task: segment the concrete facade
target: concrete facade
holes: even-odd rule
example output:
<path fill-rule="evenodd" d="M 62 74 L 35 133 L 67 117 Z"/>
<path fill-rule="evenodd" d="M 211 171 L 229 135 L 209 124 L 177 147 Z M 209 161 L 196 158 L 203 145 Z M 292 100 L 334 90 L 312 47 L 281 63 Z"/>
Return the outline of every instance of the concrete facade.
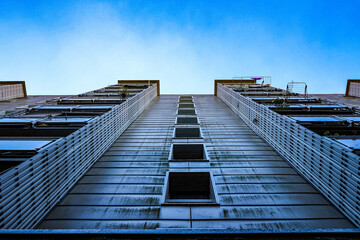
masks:
<path fill-rule="evenodd" d="M 263 230 L 318 229 L 331 228 L 353 228 L 352 223 L 348 220 L 306 181 L 263 140 L 258 136 L 218 98 L 212 95 L 193 95 L 196 115 L 177 116 L 179 95 L 159 96 L 155 101 L 115 142 L 110 148 L 90 169 L 39 225 L 38 229 L 160 229 L 177 228 L 210 229 Z M 213 190 L 216 197 L 215 202 L 199 204 L 185 201 L 174 203 L 166 202 L 167 178 L 169 172 L 208 172 L 212 174 Z M 206 154 L 204 161 L 171 161 L 172 144 L 205 144 Z M 200 127 L 203 138 L 174 138 L 174 127 Z M 176 125 L 176 117 L 198 117 L 200 125 Z"/>

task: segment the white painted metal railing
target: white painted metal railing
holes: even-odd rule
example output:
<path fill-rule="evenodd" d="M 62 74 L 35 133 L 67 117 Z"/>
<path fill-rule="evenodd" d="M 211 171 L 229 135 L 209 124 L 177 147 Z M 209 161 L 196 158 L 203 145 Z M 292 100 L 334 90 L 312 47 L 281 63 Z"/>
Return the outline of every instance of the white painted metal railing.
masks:
<path fill-rule="evenodd" d="M 8 85 L 1 85 L 0 88 L 0 101 L 3 101 L 16 98 L 24 97 L 23 85 L 21 84 L 10 84 Z"/>
<path fill-rule="evenodd" d="M 360 83 L 358 82 L 352 82 L 350 83 L 349 92 L 349 96 L 358 97 L 360 97 Z"/>
<path fill-rule="evenodd" d="M 115 106 L 108 112 L 91 120 L 88 124 L 66 137 L 58 140 L 41 150 L 38 154 L 12 169 L 0 175 L 0 228 L 27 229 L 34 228 L 56 204 L 72 187 L 91 166 L 94 162 L 98 160 L 113 143 L 157 96 L 157 86 L 154 84 L 138 94 L 130 98 L 120 105 Z"/>
<path fill-rule="evenodd" d="M 304 95 L 306 97 L 308 97 L 307 89 L 307 85 L 306 82 L 296 82 L 292 81 L 287 84 L 287 88 L 286 89 L 287 93 L 296 93 Z"/>
<path fill-rule="evenodd" d="M 263 105 L 257 103 L 235 91 L 221 84 L 217 84 L 217 89 L 218 97 L 225 103 L 256 133 L 271 145 L 280 154 L 301 174 L 311 183 L 346 216 L 356 225 L 360 227 L 360 157 L 350 151 L 351 150 L 330 139 L 317 134 L 296 123 L 286 116 L 283 116 L 269 109 Z"/>

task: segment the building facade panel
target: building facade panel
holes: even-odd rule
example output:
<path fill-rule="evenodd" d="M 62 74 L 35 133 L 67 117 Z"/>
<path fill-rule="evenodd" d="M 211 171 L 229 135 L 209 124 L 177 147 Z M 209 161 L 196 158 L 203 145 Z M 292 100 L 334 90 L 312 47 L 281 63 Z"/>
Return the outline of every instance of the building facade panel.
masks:
<path fill-rule="evenodd" d="M 26 97 L 26 93 L 25 84 L 24 82 L 15 83 L 17 82 L 0 82 L 0 101 L 4 101 L 16 98 L 19 98 Z"/>
<path fill-rule="evenodd" d="M 123 229 L 203 228 L 222 229 L 272 230 L 331 228 L 348 228 L 353 226 L 350 222 L 302 177 L 277 153 L 262 139 L 258 136 L 218 98 L 213 96 L 193 96 L 195 112 L 200 124 L 177 124 L 177 117 L 190 117 L 195 115 L 177 115 L 179 96 L 168 95 L 159 97 L 115 142 L 109 149 L 91 168 L 38 227 L 42 229 L 68 228 Z M 203 144 L 205 153 L 202 159 L 173 159 L 174 144 Z M 190 191 L 195 185 L 187 177 L 193 176 L 193 181 L 197 181 L 197 177 L 187 173 L 210 173 L 210 189 L 212 197 L 203 199 L 204 196 Z M 200 138 L 174 138 L 174 128 L 199 126 L 202 134 Z M 172 194 L 179 196 L 187 196 L 186 199 L 171 199 Z M 177 189 L 171 189 L 173 181 L 177 181 Z M 188 199 L 189 194 L 200 199 Z M 205 189 L 199 189 L 203 194 Z"/>

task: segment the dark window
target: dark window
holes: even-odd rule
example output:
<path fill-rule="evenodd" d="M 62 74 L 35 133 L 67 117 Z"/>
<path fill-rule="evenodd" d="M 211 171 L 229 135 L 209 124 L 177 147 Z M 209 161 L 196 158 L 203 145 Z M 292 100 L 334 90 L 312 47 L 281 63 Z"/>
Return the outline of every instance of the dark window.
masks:
<path fill-rule="evenodd" d="M 205 160 L 206 158 L 205 152 L 203 144 L 175 144 L 173 145 L 172 158 L 174 160 L 182 160 L 186 161 L 197 160 Z"/>
<path fill-rule="evenodd" d="M 192 96 L 180 96 L 180 98 L 178 99 L 183 100 L 190 100 L 188 99 L 192 100 Z"/>
<path fill-rule="evenodd" d="M 194 108 L 194 104 L 189 103 L 191 104 L 187 104 L 183 103 L 185 104 L 179 104 L 179 108 Z"/>
<path fill-rule="evenodd" d="M 174 137 L 179 138 L 199 138 L 201 137 L 200 132 L 200 128 L 175 128 L 175 133 Z"/>
<path fill-rule="evenodd" d="M 164 193 L 164 200 L 162 204 L 191 205 L 218 205 L 216 198 L 217 198 L 216 189 L 215 190 L 212 176 L 210 172 L 167 172 L 166 190 Z"/>
<path fill-rule="evenodd" d="M 179 103 L 193 103 L 193 100 L 191 99 L 179 99 Z"/>
<path fill-rule="evenodd" d="M 178 111 L 178 115 L 196 115 L 196 113 L 194 109 L 190 109 L 184 110 L 179 109 Z"/>
<path fill-rule="evenodd" d="M 179 172 L 181 173 L 175 172 L 169 173 L 168 193 L 167 200 L 192 200 L 203 199 L 210 200 L 212 197 L 211 183 L 210 176 L 210 172 L 191 172 L 187 173 Z"/>
<path fill-rule="evenodd" d="M 22 160 L 1 160 L 0 163 L 0 173 L 6 170 L 14 167 L 18 165 L 24 161 Z M 2 158 L 1 154 L 0 152 L 0 155 Z"/>
<path fill-rule="evenodd" d="M 178 117 L 177 120 L 177 124 L 198 124 L 198 120 L 197 117 Z"/>

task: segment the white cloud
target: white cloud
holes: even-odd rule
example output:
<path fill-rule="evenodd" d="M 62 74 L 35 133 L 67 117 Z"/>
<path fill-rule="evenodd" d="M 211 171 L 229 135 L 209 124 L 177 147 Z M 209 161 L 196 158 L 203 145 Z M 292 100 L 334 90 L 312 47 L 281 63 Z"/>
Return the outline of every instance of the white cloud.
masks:
<path fill-rule="evenodd" d="M 328 92 L 323 87 L 324 79 L 331 92 L 342 92 L 345 87 L 344 80 L 354 69 L 350 66 L 345 72 L 337 68 L 334 59 L 323 59 L 321 51 L 314 55 L 312 47 L 306 45 L 299 34 L 282 39 L 272 34 L 270 30 L 264 28 L 258 23 L 228 24 L 224 30 L 216 29 L 209 31 L 200 30 L 195 27 L 180 27 L 174 23 L 158 24 L 145 21 L 131 23 L 111 5 L 100 3 L 95 4 L 76 6 L 69 12 L 63 27 L 51 31 L 34 26 L 23 29 L 11 29 L 7 34 L 7 39 L 1 39 L 0 72 L 0 80 L 26 80 L 30 94 L 75 94 L 99 88 L 114 83 L 119 79 L 161 79 L 161 93 L 213 93 L 213 79 L 245 75 L 272 75 L 274 85 L 284 87 L 288 81 L 307 81 L 311 92 Z M 331 70 L 327 67 L 331 64 Z"/>

